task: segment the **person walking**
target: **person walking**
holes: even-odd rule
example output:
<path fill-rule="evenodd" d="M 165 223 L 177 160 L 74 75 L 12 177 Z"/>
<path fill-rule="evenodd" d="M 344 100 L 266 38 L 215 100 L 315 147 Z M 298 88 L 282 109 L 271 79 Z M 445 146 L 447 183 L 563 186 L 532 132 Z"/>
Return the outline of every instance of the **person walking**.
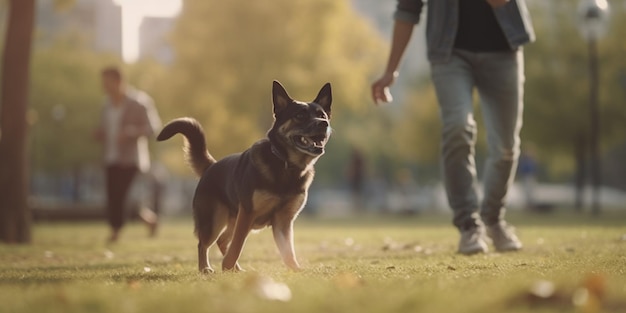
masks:
<path fill-rule="evenodd" d="M 423 7 L 427 6 L 426 44 L 432 79 L 438 100 L 442 125 L 442 138 L 441 145 L 443 176 L 448 202 L 453 211 L 453 224 L 460 230 L 459 253 L 468 254 L 487 252 L 488 248 L 485 233 L 490 237 L 497 251 L 514 251 L 522 248 L 522 243 L 515 234 L 514 230 L 505 220 L 505 200 L 508 189 L 514 177 L 520 148 L 519 134 L 522 124 L 524 71 L 523 56 L 523 45 L 534 41 L 535 37 L 525 0 L 430 0 L 427 4 L 421 0 L 398 0 L 394 16 L 395 20 L 390 54 L 385 72 L 371 87 L 373 100 L 377 103 L 391 101 L 388 87 L 398 78 L 398 67 L 415 25 L 419 22 Z M 475 89 L 480 96 L 484 123 L 487 136 L 488 154 L 483 179 L 484 197 L 479 204 L 475 160 L 475 148 L 477 128 L 473 111 L 473 93 Z"/>
<path fill-rule="evenodd" d="M 106 99 L 103 107 L 99 126 L 96 131 L 96 139 L 102 142 L 104 154 L 106 189 L 106 212 L 111 231 L 109 242 L 116 242 L 125 220 L 124 211 L 124 205 L 133 180 L 138 173 L 148 171 L 150 167 L 150 157 L 148 147 L 148 138 L 154 136 L 161 124 L 160 118 L 151 98 L 144 92 L 135 89 L 127 85 L 124 80 L 121 71 L 116 67 L 112 66 L 104 68 L 101 72 L 102 87 L 106 95 Z M 154 234 L 157 224 L 156 215 L 140 214 L 150 228 L 150 232 Z M 153 216 L 149 219 L 143 218 L 143 216 Z"/>

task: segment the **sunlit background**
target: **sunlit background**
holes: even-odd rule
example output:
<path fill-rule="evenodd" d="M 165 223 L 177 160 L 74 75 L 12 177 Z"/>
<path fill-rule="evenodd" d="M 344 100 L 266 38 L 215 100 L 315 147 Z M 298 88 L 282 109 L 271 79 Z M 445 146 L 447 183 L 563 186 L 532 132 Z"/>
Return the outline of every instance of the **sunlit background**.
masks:
<path fill-rule="evenodd" d="M 385 107 L 374 107 L 369 95 L 370 84 L 381 72 L 387 59 L 395 1 L 365 0 L 301 0 L 249 1 L 237 0 L 59 0 L 38 2 L 32 66 L 29 120 L 31 124 L 29 136 L 32 200 L 36 208 L 73 203 L 96 208 L 103 202 L 100 148 L 90 137 L 103 99 L 98 74 L 103 65 L 116 64 L 122 66 L 130 84 L 148 92 L 153 98 L 164 122 L 179 116 L 194 116 L 205 126 L 209 150 L 218 158 L 245 149 L 264 136 L 272 121 L 270 96 L 271 81 L 278 78 L 294 98 L 310 101 L 326 81 L 333 83 L 333 133 L 327 152 L 317 165 L 317 177 L 311 191 L 309 209 L 322 214 L 350 214 L 351 204 L 347 174 L 354 151 L 359 151 L 365 159 L 366 194 L 365 211 L 414 212 L 426 210 L 447 210 L 439 169 L 439 124 L 437 103 L 429 80 L 424 41 L 424 23 L 419 25 L 403 61 L 399 79 L 392 89 L 395 102 Z M 526 48 L 526 102 L 522 149 L 533 154 L 539 163 L 537 199 L 548 205 L 589 208 L 589 91 L 587 42 L 579 31 L 576 1 L 528 0 L 538 40 Z M 598 42 L 599 63 L 600 153 L 602 164 L 602 200 L 605 208 L 622 207 L 626 200 L 626 70 L 626 17 L 626 0 L 613 0 L 605 34 Z M 180 138 L 164 143 L 152 143 L 153 159 L 169 174 L 165 211 L 173 214 L 189 212 L 189 200 L 196 180 L 184 163 Z M 524 208 L 523 183 L 518 181 L 509 195 L 511 208 Z M 477 162 L 480 175 L 485 157 L 485 138 L 480 125 Z M 0 19 L 6 22 L 6 4 L 1 5 Z"/>
<path fill-rule="evenodd" d="M 145 26 L 151 18 L 159 18 L 172 21 L 177 17 L 182 7 L 182 0 L 115 0 L 114 3 L 120 7 L 122 16 L 122 53 L 123 59 L 127 62 L 134 62 L 138 59 L 140 51 L 140 30 L 144 27 L 151 27 Z"/>

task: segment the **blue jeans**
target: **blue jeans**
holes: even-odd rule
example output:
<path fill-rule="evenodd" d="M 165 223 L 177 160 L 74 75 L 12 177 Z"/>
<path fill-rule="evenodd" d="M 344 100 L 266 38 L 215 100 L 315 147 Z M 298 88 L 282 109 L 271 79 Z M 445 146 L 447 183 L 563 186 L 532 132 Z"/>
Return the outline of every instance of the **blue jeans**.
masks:
<path fill-rule="evenodd" d="M 431 63 L 431 73 L 439 104 L 442 123 L 442 154 L 444 182 L 449 204 L 454 213 L 453 223 L 461 230 L 469 229 L 481 225 L 481 218 L 485 225 L 493 225 L 504 218 L 505 211 L 504 204 L 509 186 L 513 180 L 519 154 L 520 139 L 519 135 L 522 124 L 524 71 L 523 67 L 523 52 L 521 48 L 514 52 L 476 53 L 455 49 L 449 62 L 441 63 Z M 479 204 L 475 160 L 475 148 L 477 128 L 473 112 L 473 89 L 479 92 L 487 139 L 488 155 L 485 166 L 483 181 L 484 190 L 482 203 Z"/>

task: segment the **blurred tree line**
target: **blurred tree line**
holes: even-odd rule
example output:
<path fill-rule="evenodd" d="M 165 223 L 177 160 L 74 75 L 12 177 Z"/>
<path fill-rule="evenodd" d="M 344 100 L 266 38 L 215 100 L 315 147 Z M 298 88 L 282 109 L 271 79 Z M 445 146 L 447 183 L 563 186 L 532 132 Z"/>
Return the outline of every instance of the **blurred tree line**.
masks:
<path fill-rule="evenodd" d="M 333 134 L 328 151 L 318 172 L 322 177 L 342 172 L 341 154 L 346 154 L 350 144 L 368 146 L 379 133 L 374 129 L 382 120 L 372 107 L 368 91 L 370 82 L 385 58 L 385 44 L 376 30 L 352 9 L 349 1 L 323 0 L 308 0 L 304 1 L 276 0 L 269 4 L 263 1 L 197 1 L 186 1 L 179 21 L 172 35 L 172 42 L 175 48 L 176 59 L 161 83 L 158 94 L 162 117 L 166 120 L 183 115 L 195 117 L 204 125 L 209 149 L 218 158 L 245 149 L 264 136 L 272 123 L 271 83 L 275 78 L 283 83 L 293 98 L 310 102 L 324 82 L 331 82 L 333 89 Z M 176 147 L 162 152 L 167 164 L 182 166 L 179 140 L 164 145 Z"/>
<path fill-rule="evenodd" d="M 382 70 L 388 54 L 388 44 L 374 27 L 355 12 L 348 1 L 324 0 L 276 0 L 270 5 L 262 1 L 187 0 L 170 39 L 176 55 L 174 63 L 165 65 L 149 60 L 123 66 L 131 84 L 150 93 L 153 97 L 164 122 L 179 116 L 194 116 L 204 125 L 210 150 L 217 158 L 243 150 L 264 135 L 272 122 L 270 88 L 272 79 L 280 80 L 295 99 L 312 100 L 320 86 L 329 80 L 333 85 L 333 135 L 326 154 L 317 165 L 318 183 L 342 183 L 352 147 L 365 153 L 370 168 L 390 178 L 399 168 L 410 167 L 422 182 L 438 180 L 439 132 L 438 107 L 428 76 L 423 73 L 403 73 L 398 83 L 405 84 L 407 94 L 402 102 L 383 107 L 375 107 L 370 99 L 369 84 Z M 586 45 L 576 29 L 576 6 L 567 1 L 557 1 L 549 11 L 544 2 L 530 3 L 539 41 L 526 47 L 526 102 L 523 146 L 532 144 L 537 147 L 539 160 L 546 170 L 543 179 L 555 181 L 571 180 L 577 168 L 575 152 L 586 139 L 588 123 L 588 91 Z M 91 138 L 103 98 L 100 88 L 99 69 L 104 65 L 122 62 L 118 57 L 94 53 L 85 39 L 75 33 L 57 38 L 53 43 L 36 45 L 32 60 L 29 120 L 32 124 L 30 136 L 32 172 L 61 173 L 99 164 L 99 147 Z M 623 40 L 626 26 L 624 7 L 614 5 L 608 35 L 600 42 L 601 66 L 602 148 L 605 155 L 626 141 L 625 130 L 626 64 Z M 191 176 L 183 161 L 180 139 L 152 145 L 155 156 L 176 173 Z M 479 131 L 479 164 L 484 155 L 484 133 Z"/>

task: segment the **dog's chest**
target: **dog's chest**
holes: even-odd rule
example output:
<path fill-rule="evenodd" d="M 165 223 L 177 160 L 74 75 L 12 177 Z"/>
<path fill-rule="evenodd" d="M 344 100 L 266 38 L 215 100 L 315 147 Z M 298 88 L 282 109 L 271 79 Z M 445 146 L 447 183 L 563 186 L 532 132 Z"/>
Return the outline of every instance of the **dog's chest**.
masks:
<path fill-rule="evenodd" d="M 257 228 L 268 226 L 271 222 L 274 215 L 280 214 L 286 217 L 295 217 L 302 208 L 306 200 L 307 195 L 306 192 L 294 195 L 277 195 L 267 191 L 255 191 L 252 198 L 253 206 L 253 210 L 255 217 L 254 227 Z"/>

